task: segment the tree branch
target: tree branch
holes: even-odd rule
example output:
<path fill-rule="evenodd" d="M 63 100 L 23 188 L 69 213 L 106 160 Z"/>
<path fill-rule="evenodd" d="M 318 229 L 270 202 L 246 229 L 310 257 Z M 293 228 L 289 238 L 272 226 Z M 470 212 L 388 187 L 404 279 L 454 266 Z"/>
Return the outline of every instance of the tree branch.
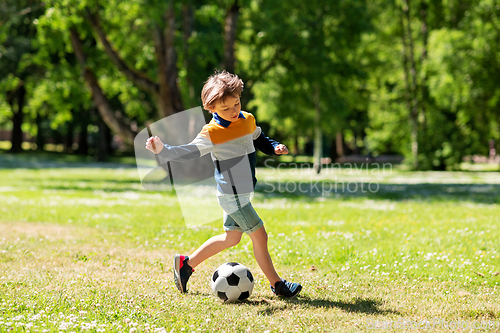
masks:
<path fill-rule="evenodd" d="M 185 68 L 189 73 L 190 68 L 189 39 L 193 32 L 194 27 L 193 24 L 193 12 L 191 0 L 187 0 L 182 6 L 182 21 L 183 43 L 183 50 L 184 58 L 183 64 Z M 189 92 L 189 96 L 188 107 L 194 107 L 195 96 L 193 84 L 191 79 L 191 75 L 186 75 L 186 80 L 188 87 Z"/>
<path fill-rule="evenodd" d="M 235 69 L 235 58 L 234 53 L 236 38 L 237 27 L 237 23 L 239 15 L 239 9 L 238 0 L 234 0 L 233 4 L 231 6 L 227 11 L 226 14 L 224 32 L 225 45 L 224 46 L 224 66 L 226 70 L 232 73 Z"/>
<path fill-rule="evenodd" d="M 277 65 L 278 61 L 282 59 L 281 56 L 285 53 L 286 49 L 285 47 L 279 46 L 278 46 L 276 51 L 275 52 L 273 57 L 269 61 L 265 67 L 259 69 L 257 74 L 252 76 L 248 77 L 245 84 L 246 88 L 247 89 L 251 89 L 252 85 L 257 81 L 262 79 L 267 72 Z"/>
<path fill-rule="evenodd" d="M 171 92 L 172 104 L 176 112 L 183 111 L 183 106 L 177 81 L 178 77 L 177 60 L 177 54 L 174 43 L 175 41 L 175 21 L 174 2 L 173 0 L 169 0 L 168 10 L 165 13 L 165 20 L 167 23 L 164 35 L 165 40 L 164 45 L 165 49 L 166 76 L 170 91 Z"/>
<path fill-rule="evenodd" d="M 97 34 L 105 50 L 105 51 L 112 61 L 125 76 L 137 86 L 142 89 L 151 93 L 157 93 L 159 89 L 158 84 L 153 81 L 145 75 L 132 68 L 128 66 L 125 62 L 119 55 L 116 50 L 112 47 L 106 35 L 101 26 L 99 18 L 96 14 L 91 13 L 87 7 L 86 11 L 86 15 L 89 22 L 93 29 Z"/>
<path fill-rule="evenodd" d="M 158 64 L 159 91 L 156 95 L 158 102 L 159 112 L 160 116 L 165 117 L 172 115 L 175 111 L 170 101 L 171 91 L 168 82 L 167 68 L 166 59 L 165 40 L 163 32 L 158 23 L 156 23 L 153 28 L 153 34 L 155 46 L 155 54 Z"/>
<path fill-rule="evenodd" d="M 103 120 L 113 132 L 121 136 L 128 144 L 133 145 L 134 139 L 136 133 L 127 125 L 122 121 L 116 117 L 107 97 L 105 95 L 101 88 L 95 75 L 91 69 L 86 65 L 86 56 L 83 49 L 83 46 L 78 33 L 75 28 L 70 28 L 71 42 L 76 56 L 81 67 L 83 77 L 91 89 L 92 100 Z"/>

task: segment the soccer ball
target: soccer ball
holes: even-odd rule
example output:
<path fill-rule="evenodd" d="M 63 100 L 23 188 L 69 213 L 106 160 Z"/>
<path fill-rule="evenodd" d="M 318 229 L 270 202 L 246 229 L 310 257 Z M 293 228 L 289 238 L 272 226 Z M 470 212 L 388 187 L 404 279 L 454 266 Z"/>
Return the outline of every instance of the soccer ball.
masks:
<path fill-rule="evenodd" d="M 225 302 L 231 302 L 239 300 L 241 301 L 247 299 L 252 293 L 254 285 L 254 279 L 249 269 L 243 265 L 235 262 L 228 262 L 217 268 L 213 274 L 212 279 L 212 287 L 213 293 Z"/>

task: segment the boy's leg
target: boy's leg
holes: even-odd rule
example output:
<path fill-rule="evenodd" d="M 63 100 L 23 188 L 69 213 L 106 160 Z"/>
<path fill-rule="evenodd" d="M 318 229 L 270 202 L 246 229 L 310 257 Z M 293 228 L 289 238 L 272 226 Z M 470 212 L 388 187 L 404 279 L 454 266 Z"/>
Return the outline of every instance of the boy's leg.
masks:
<path fill-rule="evenodd" d="M 225 234 L 218 235 L 213 237 L 208 240 L 197 249 L 194 253 L 189 256 L 189 260 L 186 262 L 193 268 L 199 265 L 203 261 L 228 248 L 237 245 L 240 241 L 242 236 L 242 232 L 238 231 L 226 231 Z"/>
<path fill-rule="evenodd" d="M 268 251 L 268 237 L 264 227 L 262 227 L 249 234 L 253 244 L 254 255 L 259 265 L 271 284 L 271 290 L 278 296 L 292 298 L 299 294 L 302 288 L 301 284 L 286 281 L 286 280 L 280 278 L 275 269 Z"/>
<path fill-rule="evenodd" d="M 203 261 L 229 247 L 237 245 L 241 239 L 242 233 L 238 231 L 226 231 L 226 233 L 224 234 L 212 237 L 199 247 L 190 257 L 177 254 L 175 255 L 173 264 L 174 268 L 174 280 L 177 288 L 182 292 L 187 292 L 187 283 L 193 271 L 193 268 L 200 264 Z"/>
<path fill-rule="evenodd" d="M 249 234 L 253 244 L 253 249 L 255 258 L 261 269 L 266 276 L 273 288 L 277 282 L 281 281 L 280 277 L 275 270 L 272 260 L 268 251 L 268 235 L 263 226 L 254 232 Z"/>

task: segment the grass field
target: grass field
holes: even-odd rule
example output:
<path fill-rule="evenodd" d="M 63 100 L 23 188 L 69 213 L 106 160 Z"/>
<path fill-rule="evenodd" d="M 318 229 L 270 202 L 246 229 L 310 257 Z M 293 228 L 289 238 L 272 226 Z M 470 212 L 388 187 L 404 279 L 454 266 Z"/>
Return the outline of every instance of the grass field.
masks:
<path fill-rule="evenodd" d="M 188 285 L 189 293 L 180 295 L 172 281 L 171 257 L 175 252 L 189 253 L 208 238 L 221 232 L 223 219 L 191 229 L 185 227 L 176 197 L 169 192 L 150 192 L 141 187 L 136 169 L 128 165 L 87 163 L 76 161 L 48 161 L 0 154 L 0 331 L 63 332 L 95 331 L 100 332 L 290 332 L 379 331 L 389 327 L 414 331 L 455 331 L 467 325 L 462 331 L 500 331 L 500 174 L 492 172 L 406 172 L 393 169 L 379 170 L 339 169 L 327 170 L 319 177 L 307 170 L 264 168 L 258 170 L 259 186 L 253 202 L 269 233 L 270 251 L 278 271 L 284 278 L 303 283 L 301 296 L 291 301 L 273 297 L 266 280 L 253 257 L 249 238 L 245 236 L 239 245 L 212 258 L 197 268 Z M 241 262 L 251 269 L 256 279 L 254 292 L 248 302 L 224 304 L 210 294 L 210 277 L 215 268 L 227 261 Z M 320 188 L 338 186 L 337 191 L 314 192 L 314 184 Z M 371 191 L 361 191 L 361 184 L 372 184 Z"/>

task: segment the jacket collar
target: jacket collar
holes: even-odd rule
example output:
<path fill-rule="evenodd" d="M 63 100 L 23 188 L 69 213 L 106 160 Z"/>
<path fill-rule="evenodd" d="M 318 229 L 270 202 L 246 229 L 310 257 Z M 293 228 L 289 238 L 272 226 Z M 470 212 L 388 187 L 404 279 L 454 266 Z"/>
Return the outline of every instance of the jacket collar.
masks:
<path fill-rule="evenodd" d="M 218 113 L 213 113 L 213 118 L 217 124 L 218 124 L 226 128 L 231 124 L 231 122 L 224 119 L 217 114 Z M 238 118 L 241 118 L 246 119 L 241 111 L 240 112 Z"/>

